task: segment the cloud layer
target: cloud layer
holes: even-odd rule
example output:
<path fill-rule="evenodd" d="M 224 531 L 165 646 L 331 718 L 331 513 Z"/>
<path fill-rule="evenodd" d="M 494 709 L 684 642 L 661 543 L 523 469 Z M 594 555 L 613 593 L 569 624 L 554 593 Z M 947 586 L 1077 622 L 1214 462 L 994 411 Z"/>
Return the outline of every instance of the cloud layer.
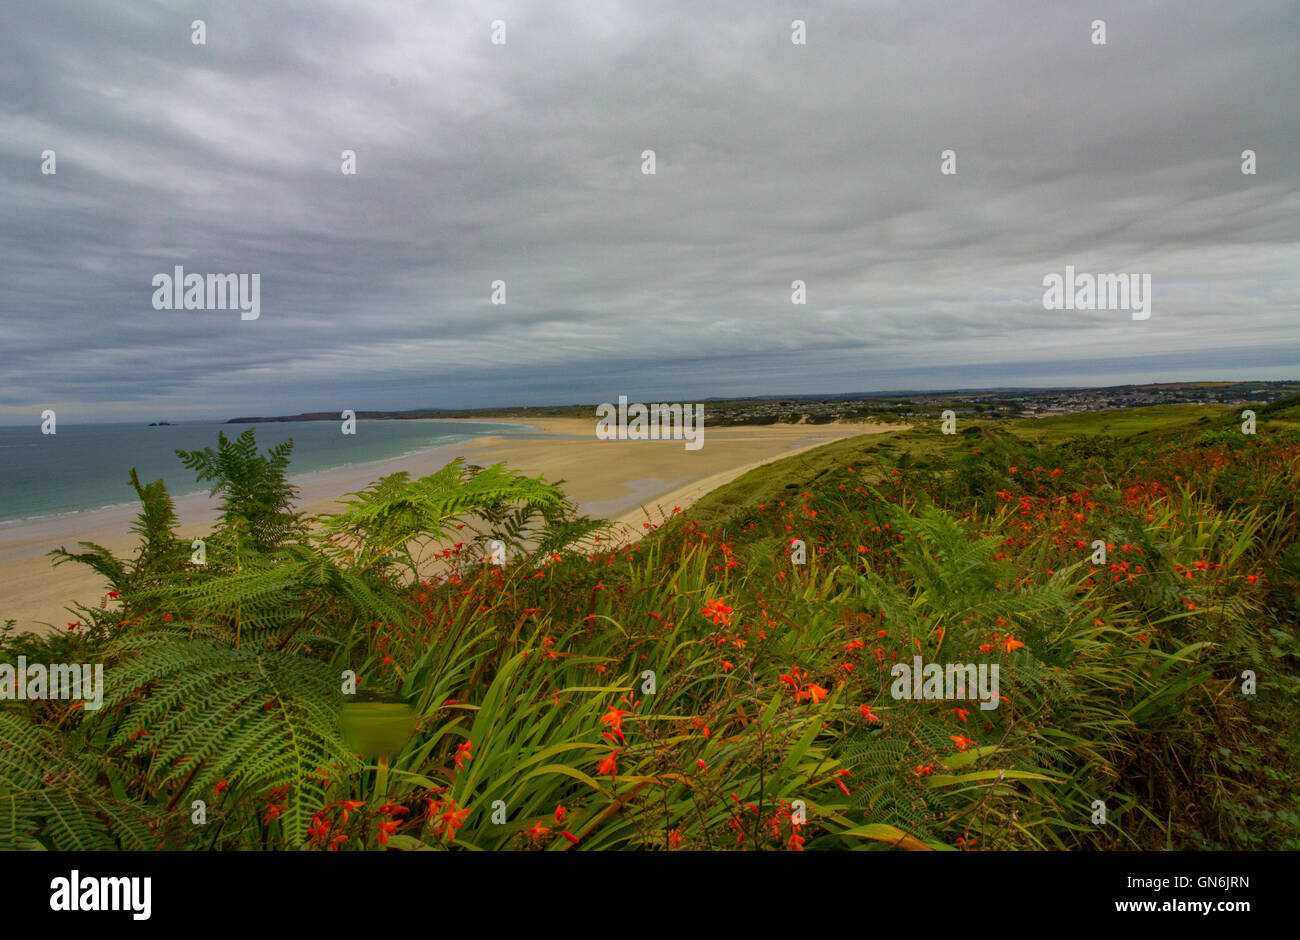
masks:
<path fill-rule="evenodd" d="M 155 3 L 97 0 L 6 7 L 0 16 L 0 350 L 0 423 L 28 423 L 53 406 L 62 420 L 211 417 L 321 409 L 488 405 L 909 388 L 1300 376 L 1300 103 L 1300 23 L 1289 3 L 1097 3 L 1062 11 L 1019 2 L 870 4 L 678 3 Z M 1071 264 L 1083 272 L 1150 272 L 1155 286 L 1152 317 L 1042 309 L 1042 278 Z M 245 323 L 236 311 L 154 311 L 151 278 L 179 264 L 194 272 L 261 274 L 261 318 Z M 791 20 L 807 21 L 807 45 L 791 44 Z M 957 174 L 940 174 L 940 152 L 956 151 Z M 507 304 L 490 304 L 491 282 L 506 281 Z M 1257 152 L 1257 175 L 1240 173 L 1244 149 Z M 341 151 L 356 151 L 357 175 L 341 173 Z M 793 280 L 807 282 L 807 305 L 791 304 Z M 193 19 L 206 21 L 206 46 L 190 42 Z M 57 174 L 41 174 L 42 151 L 57 152 Z M 1106 20 L 1106 45 L 1091 43 L 1093 19 Z M 506 44 L 491 43 L 494 19 L 506 22 Z M 645 149 L 655 150 L 657 174 L 641 173 Z"/>

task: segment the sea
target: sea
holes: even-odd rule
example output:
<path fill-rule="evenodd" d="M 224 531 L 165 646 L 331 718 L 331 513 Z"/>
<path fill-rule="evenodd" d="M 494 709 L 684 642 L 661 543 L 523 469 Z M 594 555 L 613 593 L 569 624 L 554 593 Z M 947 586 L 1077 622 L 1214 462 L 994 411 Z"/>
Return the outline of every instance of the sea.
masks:
<path fill-rule="evenodd" d="M 136 496 L 129 483 L 129 470 L 135 467 L 143 484 L 162 478 L 173 496 L 209 492 L 210 485 L 200 484 L 174 453 L 217 446 L 219 433 L 233 438 L 252 427 L 260 451 L 291 438 L 289 476 L 398 457 L 491 435 L 506 437 L 531 437 L 537 430 L 524 424 L 401 420 L 357 421 L 355 434 L 343 434 L 341 420 L 243 424 L 185 422 L 162 426 L 136 424 L 56 425 L 56 434 L 44 435 L 39 423 L 20 427 L 0 427 L 0 527 L 136 503 Z"/>

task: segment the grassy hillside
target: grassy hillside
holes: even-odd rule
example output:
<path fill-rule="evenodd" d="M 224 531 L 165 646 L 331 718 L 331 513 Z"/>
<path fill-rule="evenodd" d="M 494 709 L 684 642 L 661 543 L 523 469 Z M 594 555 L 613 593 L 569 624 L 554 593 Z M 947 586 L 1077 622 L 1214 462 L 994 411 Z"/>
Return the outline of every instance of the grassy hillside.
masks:
<path fill-rule="evenodd" d="M 1300 848 L 1300 792 L 1296 784 L 1300 576 L 1295 481 L 1300 464 L 1300 405 L 1293 399 L 1257 409 L 1257 434 L 1243 435 L 1239 410 L 1186 406 L 998 424 L 965 422 L 950 436 L 934 425 L 838 442 L 752 471 L 689 509 L 646 520 L 647 538 L 616 547 L 544 485 L 495 470 L 380 482 L 319 539 L 294 526 L 276 489 L 277 469 L 242 450 L 206 465 L 226 483 L 231 505 L 199 571 L 171 538 L 161 494 L 148 493 L 137 560 L 84 556 L 119 581 L 121 610 L 84 612 L 88 628 L 48 640 L 13 639 L 1 659 L 107 663 L 105 707 L 92 713 L 71 702 L 7 703 L 0 715 L 9 761 L 0 765 L 1 841 L 11 845 L 198 848 L 885 849 Z M 920 656 L 925 663 L 998 666 L 997 698 L 907 698 L 891 670 Z M 447 578 L 416 582 L 406 553 L 427 538 L 463 569 Z M 495 535 L 544 546 L 503 566 L 482 563 L 485 540 Z M 451 526 L 471 512 L 495 521 L 475 536 Z M 204 801 L 206 822 L 194 824 L 194 800 Z"/>

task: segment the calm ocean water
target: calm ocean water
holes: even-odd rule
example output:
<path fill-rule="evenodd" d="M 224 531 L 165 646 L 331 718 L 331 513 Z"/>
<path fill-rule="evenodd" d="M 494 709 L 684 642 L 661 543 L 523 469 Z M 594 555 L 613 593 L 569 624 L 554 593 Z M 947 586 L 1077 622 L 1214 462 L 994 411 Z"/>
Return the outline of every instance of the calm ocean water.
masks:
<path fill-rule="evenodd" d="M 42 435 L 38 422 L 26 427 L 0 427 L 0 524 L 136 502 L 128 480 L 130 468 L 136 468 L 143 483 L 163 478 L 173 496 L 207 491 L 173 453 L 176 449 L 191 450 L 216 446 L 219 431 L 233 438 L 252 426 L 260 452 L 291 437 L 295 441 L 290 461 L 290 475 L 391 458 L 491 434 L 508 437 L 527 436 L 536 432 L 517 424 L 408 421 L 358 421 L 356 435 L 343 435 L 339 420 L 260 424 L 185 423 L 162 427 L 121 424 L 103 425 L 58 425 L 55 435 Z"/>

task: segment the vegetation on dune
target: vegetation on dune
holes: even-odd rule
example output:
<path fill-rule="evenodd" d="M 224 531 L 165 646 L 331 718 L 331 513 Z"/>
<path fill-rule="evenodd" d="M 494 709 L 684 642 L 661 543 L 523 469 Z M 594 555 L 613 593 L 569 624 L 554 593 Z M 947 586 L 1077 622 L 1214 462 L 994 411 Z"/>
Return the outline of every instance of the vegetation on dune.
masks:
<path fill-rule="evenodd" d="M 976 424 L 951 437 L 932 427 L 845 440 L 757 469 L 682 513 L 669 506 L 640 542 L 619 546 L 543 480 L 455 463 L 420 481 L 398 475 L 375 482 L 338 515 L 306 521 L 293 514 L 287 446 L 258 455 L 251 432 L 181 459 L 224 498 L 224 516 L 204 542 L 205 565 L 172 534 L 176 519 L 162 482 L 140 485 L 139 551 L 127 560 L 89 544 L 55 559 L 91 565 L 111 583 L 115 609 L 80 609 L 81 624 L 51 637 L 7 637 L 0 660 L 106 664 L 103 708 L 62 700 L 5 702 L 0 714 L 0 846 L 37 848 L 402 849 L 891 849 L 1300 848 L 1300 792 L 1296 786 L 1300 552 L 1294 483 L 1300 463 L 1296 400 L 1260 409 L 1259 434 L 1246 437 L 1230 412 L 1202 409 L 1098 419 Z M 895 699 L 891 666 L 923 660 L 998 665 L 1002 680 L 996 709 L 970 701 Z M 486 563 L 489 539 L 511 545 L 506 565 Z"/>

